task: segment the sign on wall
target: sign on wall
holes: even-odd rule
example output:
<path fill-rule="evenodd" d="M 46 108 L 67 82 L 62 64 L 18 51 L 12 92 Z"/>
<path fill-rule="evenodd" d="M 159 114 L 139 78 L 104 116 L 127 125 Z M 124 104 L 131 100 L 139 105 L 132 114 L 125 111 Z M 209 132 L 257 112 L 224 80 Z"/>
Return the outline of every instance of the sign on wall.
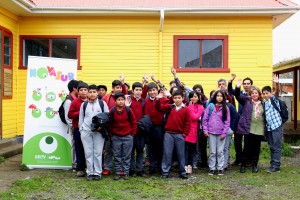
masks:
<path fill-rule="evenodd" d="M 67 129 L 67 125 L 61 122 L 58 112 L 58 110 L 61 104 L 65 99 L 68 93 L 67 83 L 71 80 L 76 79 L 77 71 L 77 60 L 30 56 L 28 61 L 27 80 L 25 113 L 24 132 L 23 155 L 23 164 L 27 165 L 30 168 L 68 169 L 72 167 L 71 150 L 71 137 L 68 133 Z"/>

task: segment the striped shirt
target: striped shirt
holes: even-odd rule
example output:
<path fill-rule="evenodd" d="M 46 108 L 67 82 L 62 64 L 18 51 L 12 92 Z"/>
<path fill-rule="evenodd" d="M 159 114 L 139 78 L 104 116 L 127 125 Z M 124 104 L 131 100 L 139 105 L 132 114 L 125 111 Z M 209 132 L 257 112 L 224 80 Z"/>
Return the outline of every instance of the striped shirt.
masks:
<path fill-rule="evenodd" d="M 268 131 L 272 131 L 276 129 L 277 128 L 282 125 L 282 119 L 279 112 L 275 109 L 271 102 L 271 98 L 273 98 L 272 99 L 279 109 L 280 109 L 280 106 L 278 101 L 273 94 L 270 99 L 266 100 L 264 106 L 265 104 L 265 113 L 267 125 L 267 129 Z"/>

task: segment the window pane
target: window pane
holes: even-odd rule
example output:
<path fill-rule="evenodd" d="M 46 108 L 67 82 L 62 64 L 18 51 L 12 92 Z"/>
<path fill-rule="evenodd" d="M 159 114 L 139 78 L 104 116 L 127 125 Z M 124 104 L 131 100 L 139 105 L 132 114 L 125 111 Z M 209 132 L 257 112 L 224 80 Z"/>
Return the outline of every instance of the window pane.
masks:
<path fill-rule="evenodd" d="M 179 40 L 178 51 L 178 67 L 187 68 L 200 68 L 199 60 L 200 50 L 200 40 Z"/>
<path fill-rule="evenodd" d="M 4 54 L 8 56 L 10 56 L 10 47 L 8 46 L 4 46 Z"/>
<path fill-rule="evenodd" d="M 6 45 L 10 45 L 10 37 L 4 36 L 4 44 Z"/>
<path fill-rule="evenodd" d="M 63 58 L 76 59 L 77 57 L 77 39 L 67 39 L 63 38 L 65 39 L 52 39 L 52 57 Z"/>
<path fill-rule="evenodd" d="M 202 68 L 223 68 L 223 41 L 221 40 L 202 40 Z"/>
<path fill-rule="evenodd" d="M 4 64 L 8 66 L 10 66 L 10 57 L 5 55 L 4 56 Z"/>
<path fill-rule="evenodd" d="M 28 56 L 30 55 L 35 56 L 39 56 L 48 57 L 49 55 L 49 50 L 48 39 L 24 39 L 24 51 L 25 49 L 23 60 L 23 65 L 26 66 L 28 65 Z"/>

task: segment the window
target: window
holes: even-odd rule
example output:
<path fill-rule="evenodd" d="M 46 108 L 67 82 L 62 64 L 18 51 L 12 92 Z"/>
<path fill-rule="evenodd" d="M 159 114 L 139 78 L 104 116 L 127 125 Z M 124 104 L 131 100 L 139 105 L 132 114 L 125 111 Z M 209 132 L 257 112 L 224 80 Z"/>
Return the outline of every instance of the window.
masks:
<path fill-rule="evenodd" d="M 228 36 L 174 36 L 174 66 L 178 72 L 229 72 L 228 65 Z"/>
<path fill-rule="evenodd" d="M 13 58 L 13 37 L 12 32 L 5 28 L 0 26 L 0 30 L 1 48 L 0 53 L 1 51 L 1 56 L 0 60 L 1 60 L 2 69 L 1 73 L 3 74 L 1 83 L 3 86 L 2 95 L 3 99 L 12 98 L 13 94 L 13 68 L 12 70 L 13 62 L 12 64 Z"/>
<path fill-rule="evenodd" d="M 52 57 L 61 58 L 74 59 L 78 59 L 78 69 L 80 69 L 80 36 L 20 36 L 20 63 L 20 69 L 27 69 L 28 63 L 28 55 L 35 56 Z"/>

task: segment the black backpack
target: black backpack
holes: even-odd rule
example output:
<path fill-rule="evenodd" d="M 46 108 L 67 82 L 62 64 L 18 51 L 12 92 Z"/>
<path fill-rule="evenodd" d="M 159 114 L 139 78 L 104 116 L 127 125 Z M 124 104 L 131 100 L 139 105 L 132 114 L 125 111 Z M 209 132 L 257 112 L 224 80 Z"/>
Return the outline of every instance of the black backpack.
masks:
<path fill-rule="evenodd" d="M 98 99 L 98 100 L 102 113 L 104 112 L 104 104 L 102 100 Z M 83 114 L 85 118 L 85 113 L 88 102 L 89 101 L 85 101 L 83 104 Z"/>
<path fill-rule="evenodd" d="M 65 101 L 68 99 L 72 101 L 73 101 L 73 98 L 72 97 L 68 95 L 65 100 L 64 100 L 60 106 L 58 111 L 61 121 L 65 124 L 67 124 L 65 117 L 65 113 L 64 106 Z"/>
<path fill-rule="evenodd" d="M 289 115 L 287 106 L 285 102 L 281 100 L 276 98 L 276 99 L 279 103 L 280 107 L 279 109 L 271 97 L 271 102 L 274 108 L 279 112 L 282 119 L 282 121 L 283 125 L 288 119 Z"/>

